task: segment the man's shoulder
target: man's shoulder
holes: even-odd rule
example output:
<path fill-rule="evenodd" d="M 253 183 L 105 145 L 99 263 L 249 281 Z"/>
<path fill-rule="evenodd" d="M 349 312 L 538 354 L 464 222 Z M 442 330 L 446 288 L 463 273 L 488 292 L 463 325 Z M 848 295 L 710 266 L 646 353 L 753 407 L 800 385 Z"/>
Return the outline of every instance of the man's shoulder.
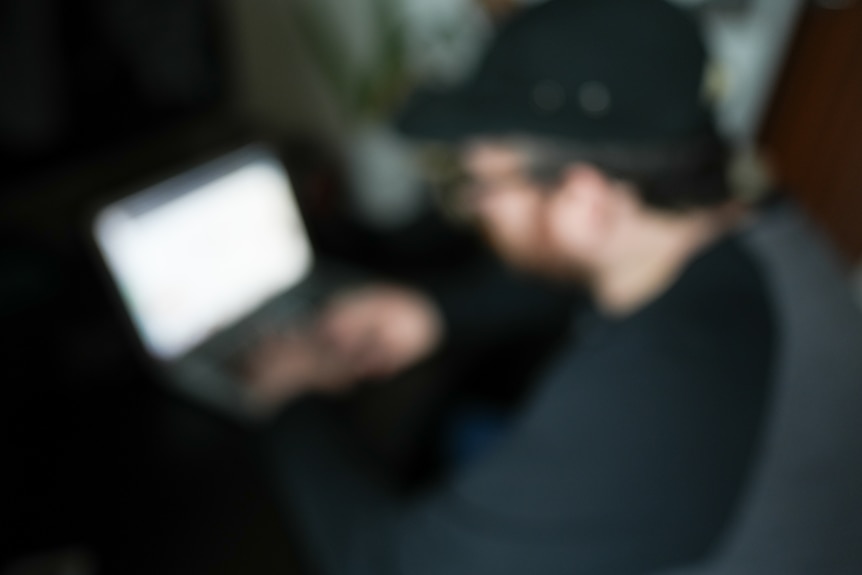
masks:
<path fill-rule="evenodd" d="M 752 368 L 761 373 L 771 362 L 775 332 L 775 319 L 767 283 L 758 263 L 744 244 L 734 237 L 727 237 L 711 247 L 692 261 L 671 288 L 644 308 L 621 320 L 600 321 L 595 329 L 588 321 L 580 339 L 573 344 L 568 353 L 572 361 L 594 373 L 617 377 L 620 370 L 635 376 L 637 371 L 700 372 L 710 369 L 739 371 Z"/>
<path fill-rule="evenodd" d="M 771 296 L 761 266 L 745 245 L 736 237 L 729 237 L 722 240 L 693 261 L 675 286 L 633 326 L 631 336 L 642 341 L 646 353 L 672 353 L 680 365 L 689 364 L 704 369 L 709 363 L 720 369 L 763 371 L 771 361 L 775 332 L 775 320 Z"/>
<path fill-rule="evenodd" d="M 735 236 L 729 236 L 707 249 L 690 263 L 677 281 L 644 318 L 646 323 L 655 322 L 654 328 L 681 326 L 694 330 L 706 330 L 719 335 L 729 335 L 725 330 L 749 331 L 759 323 L 768 324 L 772 321 L 772 303 L 766 280 L 760 264 L 747 247 Z"/>

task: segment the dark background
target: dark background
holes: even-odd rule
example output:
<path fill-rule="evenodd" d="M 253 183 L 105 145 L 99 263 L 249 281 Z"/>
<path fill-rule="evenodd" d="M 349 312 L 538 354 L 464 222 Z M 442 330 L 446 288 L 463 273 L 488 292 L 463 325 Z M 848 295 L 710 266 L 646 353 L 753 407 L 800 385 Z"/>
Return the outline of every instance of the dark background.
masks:
<path fill-rule="evenodd" d="M 245 437 L 226 423 L 162 391 L 143 370 L 105 290 L 84 234 L 86 215 L 103 192 L 157 170 L 169 169 L 204 151 L 242 139 L 243 129 L 225 113 L 227 86 L 218 16 L 212 3 L 194 0 L 141 2 L 84 0 L 4 0 L 0 6 L 0 358 L 2 421 L 2 570 L 19 558 L 70 548 L 83 548 L 95 558 L 99 573 L 225 573 L 286 571 L 292 562 L 282 525 L 264 487 Z"/>
<path fill-rule="evenodd" d="M 396 237 L 364 229 L 345 210 L 340 162 L 318 142 L 305 137 L 272 138 L 234 113 L 221 5 L 203 0 L 3 0 L 0 4 L 0 373 L 2 417 L 0 523 L 3 527 L 0 572 L 24 557 L 43 557 L 70 549 L 85 550 L 96 562 L 97 573 L 266 573 L 295 571 L 294 550 L 256 457 L 254 434 L 163 389 L 147 371 L 117 311 L 87 237 L 87 220 L 100 201 L 122 190 L 251 140 L 268 139 L 287 163 L 317 249 L 388 275 L 411 274 L 411 262 L 434 267 L 469 259 L 475 251 L 472 238 L 445 231 L 442 221 L 430 214 Z"/>

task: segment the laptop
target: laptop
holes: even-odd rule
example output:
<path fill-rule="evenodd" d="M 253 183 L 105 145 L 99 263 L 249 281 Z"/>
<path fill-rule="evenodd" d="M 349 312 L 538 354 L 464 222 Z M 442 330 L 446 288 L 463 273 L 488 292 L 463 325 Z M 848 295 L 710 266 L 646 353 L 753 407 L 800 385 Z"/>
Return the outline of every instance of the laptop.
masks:
<path fill-rule="evenodd" d="M 172 388 L 222 412 L 242 420 L 263 420 L 273 413 L 273 407 L 256 403 L 235 366 L 262 331 L 281 328 L 308 316 L 322 296 L 343 284 L 322 270 L 315 258 L 289 179 L 281 162 L 271 150 L 259 144 L 233 151 L 153 185 L 135 191 L 100 208 L 91 222 L 91 231 L 97 249 L 145 355 Z"/>

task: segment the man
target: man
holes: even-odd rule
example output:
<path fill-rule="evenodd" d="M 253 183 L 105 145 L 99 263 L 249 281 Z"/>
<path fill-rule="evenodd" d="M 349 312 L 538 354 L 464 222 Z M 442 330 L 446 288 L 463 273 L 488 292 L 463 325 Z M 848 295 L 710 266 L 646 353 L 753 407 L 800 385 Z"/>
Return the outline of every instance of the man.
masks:
<path fill-rule="evenodd" d="M 421 496 L 401 499 L 356 461 L 356 454 L 307 398 L 289 406 L 274 435 L 279 485 L 312 558 L 325 573 L 543 573 L 642 573 L 704 558 L 721 535 L 744 484 L 757 441 L 768 390 L 774 326 L 757 266 L 731 234 L 735 215 L 723 177 L 725 157 L 700 94 L 704 55 L 694 23 L 662 0 L 553 0 L 513 18 L 501 32 L 475 78 L 458 93 L 421 97 L 403 123 L 405 131 L 462 142 L 465 177 L 461 192 L 491 246 L 512 267 L 587 286 L 593 299 L 592 309 L 573 318 L 572 339 L 548 366 L 513 426 L 489 452 Z M 251 379 L 262 396 L 284 401 L 309 391 L 340 389 L 359 377 L 392 374 L 428 355 L 460 322 L 448 300 L 401 287 L 378 286 L 341 297 L 326 312 L 318 336 L 272 342 L 256 362 Z"/>

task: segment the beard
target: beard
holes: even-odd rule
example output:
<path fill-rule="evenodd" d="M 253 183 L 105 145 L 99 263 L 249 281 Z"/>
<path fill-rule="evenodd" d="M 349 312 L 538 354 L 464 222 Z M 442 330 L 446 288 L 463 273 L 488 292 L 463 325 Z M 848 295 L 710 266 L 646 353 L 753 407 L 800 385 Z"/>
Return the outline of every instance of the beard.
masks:
<path fill-rule="evenodd" d="M 546 234 L 539 233 L 514 235 L 506 234 L 490 225 L 480 225 L 479 230 L 486 244 L 509 266 L 519 271 L 545 278 L 556 283 L 575 284 L 579 286 L 589 285 L 589 274 L 586 266 L 562 255 L 548 240 Z"/>

